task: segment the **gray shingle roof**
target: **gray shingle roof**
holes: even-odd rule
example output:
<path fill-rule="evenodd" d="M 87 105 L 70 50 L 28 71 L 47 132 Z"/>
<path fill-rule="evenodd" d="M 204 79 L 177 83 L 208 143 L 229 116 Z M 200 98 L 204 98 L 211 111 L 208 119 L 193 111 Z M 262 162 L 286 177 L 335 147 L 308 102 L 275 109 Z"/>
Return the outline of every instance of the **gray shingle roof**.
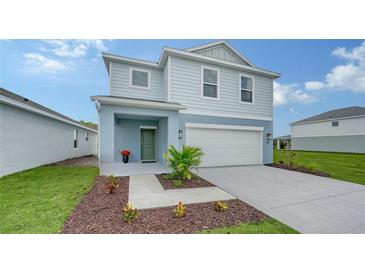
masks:
<path fill-rule="evenodd" d="M 326 112 L 301 120 L 297 121 L 291 124 L 297 124 L 306 122 L 310 122 L 322 120 L 335 119 L 343 118 L 347 117 L 360 116 L 365 115 L 365 107 L 356 106 L 352 106 L 352 107 L 337 109 Z"/>
<path fill-rule="evenodd" d="M 32 107 L 36 108 L 54 115 L 67 120 L 71 122 L 76 123 L 83 127 L 89 128 L 94 131 L 96 130 L 87 126 L 83 125 L 78 121 L 70 118 L 64 115 L 50 109 L 46 107 L 19 95 L 9 91 L 1 87 L 0 88 L 0 94 L 4 96 L 22 103 Z"/>

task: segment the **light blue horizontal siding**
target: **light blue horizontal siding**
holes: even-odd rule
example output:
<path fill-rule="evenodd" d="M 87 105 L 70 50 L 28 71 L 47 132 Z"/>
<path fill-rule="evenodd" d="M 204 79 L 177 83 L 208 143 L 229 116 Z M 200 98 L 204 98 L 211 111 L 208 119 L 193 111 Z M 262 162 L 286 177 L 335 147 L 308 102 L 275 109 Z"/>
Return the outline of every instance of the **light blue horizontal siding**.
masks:
<path fill-rule="evenodd" d="M 365 153 L 365 135 L 356 135 L 352 136 L 333 136 L 311 137 L 299 137 L 291 139 L 291 149 L 294 150 L 319 151 L 344 152 L 359 153 Z"/>
<path fill-rule="evenodd" d="M 161 101 L 164 100 L 163 76 L 163 72 L 160 70 L 134 66 L 118 62 L 112 62 L 111 66 L 110 79 L 110 96 L 117 96 L 133 98 L 142 99 L 153 100 L 157 100 Z M 139 68 L 151 71 L 151 89 L 147 89 L 133 88 L 129 87 L 129 75 L 130 67 Z"/>
<path fill-rule="evenodd" d="M 170 82 L 170 91 L 171 101 L 180 103 L 187 106 L 190 110 L 203 111 L 217 111 L 237 115 L 244 115 L 272 117 L 273 87 L 273 79 L 266 77 L 217 66 L 212 66 L 220 70 L 220 84 L 219 86 L 220 100 L 212 100 L 201 98 L 201 66 L 204 65 L 210 66 L 211 65 L 176 57 L 171 57 Z M 243 104 L 239 103 L 239 74 L 242 73 L 255 77 L 255 93 L 254 91 L 255 102 L 253 105 Z"/>
<path fill-rule="evenodd" d="M 168 62 L 167 62 L 163 70 L 163 101 L 167 101 L 168 99 Z"/>

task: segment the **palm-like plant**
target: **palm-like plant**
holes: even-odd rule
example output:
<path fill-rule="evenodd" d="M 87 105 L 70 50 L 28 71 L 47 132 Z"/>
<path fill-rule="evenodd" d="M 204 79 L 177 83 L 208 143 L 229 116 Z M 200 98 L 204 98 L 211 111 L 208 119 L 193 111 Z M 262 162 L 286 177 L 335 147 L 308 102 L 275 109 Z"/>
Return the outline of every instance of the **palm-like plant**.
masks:
<path fill-rule="evenodd" d="M 168 148 L 167 153 L 163 153 L 163 157 L 168 161 L 168 166 L 173 172 L 173 176 L 183 180 L 188 179 L 190 180 L 192 177 L 191 169 L 198 167 L 201 163 L 201 157 L 203 154 L 200 148 L 196 147 L 187 146 L 183 146 L 181 151 L 178 150 L 172 145 Z"/>

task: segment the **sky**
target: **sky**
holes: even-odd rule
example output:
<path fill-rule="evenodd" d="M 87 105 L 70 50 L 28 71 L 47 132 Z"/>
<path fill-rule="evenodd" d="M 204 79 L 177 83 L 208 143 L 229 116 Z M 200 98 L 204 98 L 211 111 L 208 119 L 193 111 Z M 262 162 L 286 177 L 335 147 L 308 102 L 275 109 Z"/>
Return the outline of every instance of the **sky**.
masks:
<path fill-rule="evenodd" d="M 167 46 L 182 49 L 210 42 L 215 40 L 94 40 L 0 40 L 0 86 L 77 120 L 97 121 L 97 114 L 94 103 L 89 98 L 93 95 L 108 95 L 108 75 L 100 52 L 105 52 L 157 62 L 163 46 Z M 290 134 L 290 123 L 329 110 L 357 105 L 365 107 L 365 40 L 234 40 L 226 39 L 232 46 L 258 67 L 281 73 L 281 77 L 274 82 L 274 136 Z"/>

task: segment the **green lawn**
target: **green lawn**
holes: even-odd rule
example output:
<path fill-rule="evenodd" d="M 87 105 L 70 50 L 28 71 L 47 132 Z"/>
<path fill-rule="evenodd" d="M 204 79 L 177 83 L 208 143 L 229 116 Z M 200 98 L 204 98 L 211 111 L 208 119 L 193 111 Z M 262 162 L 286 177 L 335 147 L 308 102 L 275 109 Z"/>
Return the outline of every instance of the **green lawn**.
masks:
<path fill-rule="evenodd" d="M 204 234 L 298 234 L 299 232 L 276 220 L 272 218 L 268 218 L 258 223 L 243 223 L 239 225 L 235 226 L 225 227 L 220 228 L 203 230 L 198 232 Z"/>
<path fill-rule="evenodd" d="M 317 170 L 325 172 L 329 174 L 331 178 L 347 181 L 360 184 L 365 185 L 365 154 L 338 153 L 328 152 L 315 152 L 299 151 L 295 151 L 296 155 L 294 161 L 295 165 L 308 167 L 311 166 Z M 280 161 L 287 162 L 284 149 L 279 151 L 274 149 L 274 162 L 277 163 Z"/>
<path fill-rule="evenodd" d="M 85 192 L 89 191 L 98 172 L 98 168 L 94 167 L 69 167 L 54 166 L 50 167 L 41 167 L 17 173 L 0 178 L 0 233 L 59 233 L 62 229 L 64 223 L 75 206 L 79 203 Z"/>

